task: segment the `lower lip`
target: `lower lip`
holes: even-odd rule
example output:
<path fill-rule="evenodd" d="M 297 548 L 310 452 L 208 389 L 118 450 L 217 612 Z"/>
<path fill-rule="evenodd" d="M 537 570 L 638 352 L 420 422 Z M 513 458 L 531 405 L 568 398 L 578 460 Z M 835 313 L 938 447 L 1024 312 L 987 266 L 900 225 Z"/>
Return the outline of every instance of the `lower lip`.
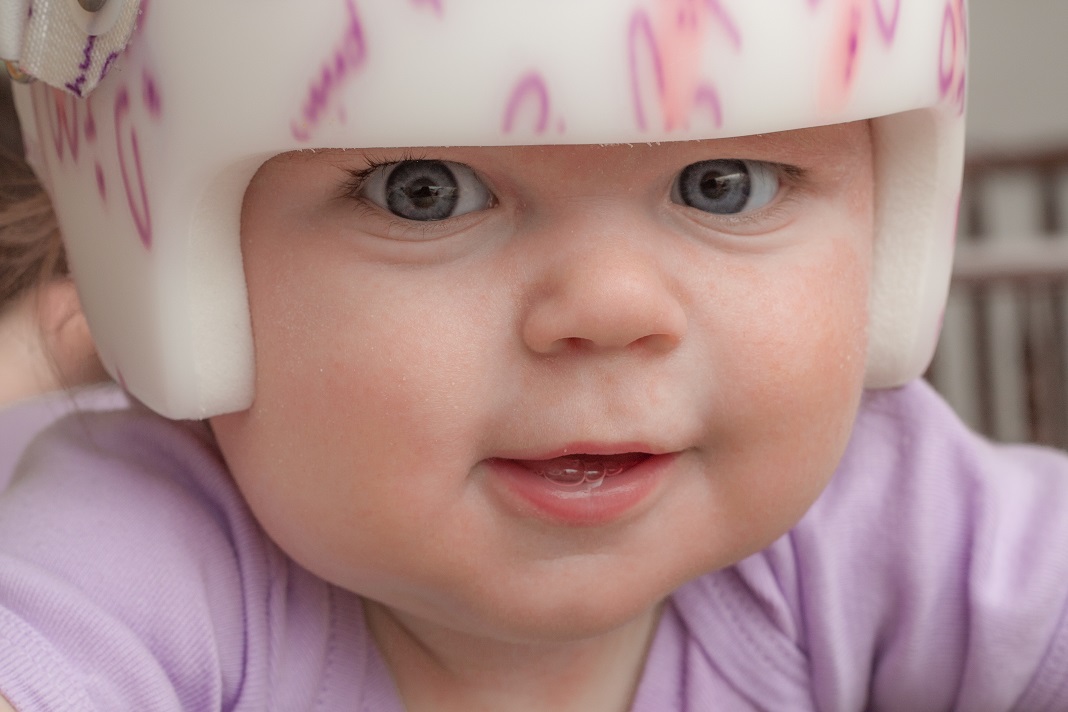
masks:
<path fill-rule="evenodd" d="M 533 516 L 569 526 L 598 526 L 613 523 L 637 512 L 656 490 L 676 457 L 675 453 L 651 456 L 620 474 L 606 478 L 597 487 L 569 487 L 558 485 L 511 460 L 491 459 L 486 462 L 505 502 L 522 515 Z"/>

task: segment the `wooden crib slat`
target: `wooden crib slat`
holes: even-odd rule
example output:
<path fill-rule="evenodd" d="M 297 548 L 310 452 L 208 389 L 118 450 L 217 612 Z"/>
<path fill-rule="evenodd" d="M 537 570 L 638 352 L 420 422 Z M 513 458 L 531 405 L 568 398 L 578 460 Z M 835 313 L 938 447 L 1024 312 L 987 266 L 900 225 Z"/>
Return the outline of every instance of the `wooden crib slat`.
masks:
<path fill-rule="evenodd" d="M 1005 441 L 1024 441 L 1032 438 L 1031 412 L 1025 355 L 1028 320 L 1020 316 L 1027 313 L 1028 296 L 1012 283 L 992 282 L 980 288 L 976 306 L 979 333 L 980 364 L 986 371 L 979 380 L 978 392 L 983 414 L 981 421 L 993 437 Z M 1042 198 L 1040 178 L 1032 171 L 1016 168 L 989 172 L 975 186 L 976 243 L 993 248 L 1007 246 L 1018 250 L 1023 242 L 1037 242 L 1042 230 Z"/>

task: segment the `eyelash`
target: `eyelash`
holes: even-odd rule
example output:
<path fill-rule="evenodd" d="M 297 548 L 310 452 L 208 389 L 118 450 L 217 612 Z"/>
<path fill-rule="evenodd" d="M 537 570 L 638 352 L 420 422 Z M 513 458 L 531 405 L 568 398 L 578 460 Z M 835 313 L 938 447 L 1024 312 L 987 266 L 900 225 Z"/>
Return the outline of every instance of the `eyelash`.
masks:
<path fill-rule="evenodd" d="M 381 168 L 409 161 L 433 159 L 429 154 L 408 152 L 380 159 L 370 155 L 365 156 L 365 166 L 361 168 L 346 169 L 347 177 L 341 184 L 340 198 L 349 202 L 360 215 L 384 221 L 384 227 L 387 234 L 396 231 L 410 235 L 414 231 L 419 232 L 418 239 L 432 239 L 444 229 L 448 221 L 435 221 L 415 222 L 394 216 L 363 199 L 362 192 L 370 176 Z M 783 184 L 780 189 L 780 193 L 771 204 L 753 212 L 737 215 L 719 215 L 705 214 L 723 229 L 743 231 L 752 226 L 775 221 L 788 209 L 797 192 L 806 186 L 809 175 L 809 170 L 798 166 L 773 162 L 780 174 Z"/>
<path fill-rule="evenodd" d="M 751 212 L 740 214 L 715 214 L 695 211 L 701 223 L 709 225 L 718 231 L 736 232 L 744 236 L 749 228 L 755 233 L 759 232 L 762 225 L 778 223 L 781 217 L 789 213 L 791 204 L 803 195 L 806 188 L 809 184 L 810 170 L 795 165 L 772 162 L 767 162 L 778 171 L 781 181 L 779 193 L 770 204 Z"/>
<path fill-rule="evenodd" d="M 411 221 L 395 216 L 364 199 L 362 193 L 370 176 L 381 168 L 402 163 L 406 161 L 427 160 L 432 158 L 426 154 L 417 154 L 412 151 L 386 158 L 377 158 L 367 154 L 364 159 L 366 164 L 363 168 L 347 169 L 347 178 L 341 182 L 339 198 L 348 202 L 361 217 L 373 218 L 383 222 L 384 232 L 388 235 L 394 232 L 398 232 L 407 234 L 406 240 L 412 240 L 411 235 L 415 231 L 418 235 L 414 241 L 434 239 L 445 227 L 448 221 Z"/>
<path fill-rule="evenodd" d="M 365 157 L 366 167 L 347 170 L 348 178 L 342 182 L 342 191 L 340 197 L 357 201 L 362 205 L 361 194 L 370 176 L 380 168 L 401 163 L 406 161 L 427 160 L 428 156 L 408 152 L 386 159 L 380 159 L 369 155 Z"/>

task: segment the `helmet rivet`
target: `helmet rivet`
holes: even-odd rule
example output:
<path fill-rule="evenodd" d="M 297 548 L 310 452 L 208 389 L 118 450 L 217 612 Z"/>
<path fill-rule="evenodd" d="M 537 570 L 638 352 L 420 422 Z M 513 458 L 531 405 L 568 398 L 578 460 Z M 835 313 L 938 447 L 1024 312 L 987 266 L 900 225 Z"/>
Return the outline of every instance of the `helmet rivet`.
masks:
<path fill-rule="evenodd" d="M 28 84 L 33 82 L 34 78 L 20 69 L 17 62 L 9 60 L 3 60 L 4 65 L 8 74 L 12 81 L 23 84 Z"/>
<path fill-rule="evenodd" d="M 94 13 L 98 11 L 106 4 L 107 0 L 78 0 L 81 7 L 88 12 Z"/>

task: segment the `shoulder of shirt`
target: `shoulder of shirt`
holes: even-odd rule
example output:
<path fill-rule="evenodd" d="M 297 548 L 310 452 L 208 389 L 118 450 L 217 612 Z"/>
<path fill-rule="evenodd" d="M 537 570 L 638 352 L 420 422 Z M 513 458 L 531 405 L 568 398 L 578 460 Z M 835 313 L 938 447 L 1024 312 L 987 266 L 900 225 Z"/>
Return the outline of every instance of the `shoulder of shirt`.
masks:
<path fill-rule="evenodd" d="M 213 694 L 232 699 L 240 688 L 240 661 L 246 658 L 243 624 L 258 596 L 266 601 L 270 570 L 277 558 L 233 487 L 204 425 L 167 421 L 111 388 L 64 403 L 60 395 L 20 405 L 16 414 L 33 415 L 43 409 L 57 416 L 32 439 L 0 501 L 0 640 L 18 640 L 17 648 L 0 652 L 0 661 L 8 674 L 16 663 L 22 672 L 5 684 L 41 685 L 20 651 L 69 674 L 55 690 L 35 687 L 35 694 L 71 694 L 82 678 L 115 685 L 115 694 L 148 683 L 157 657 L 176 681 L 202 679 L 204 685 L 220 685 Z M 80 657 L 83 650 L 94 651 L 92 659 Z M 212 667 L 222 674 L 202 677 Z"/>
<path fill-rule="evenodd" d="M 703 576 L 676 594 L 676 606 L 704 650 L 731 649 L 734 654 L 724 665 L 761 695 L 754 668 L 778 667 L 780 676 L 817 709 L 861 709 L 873 704 L 872 690 L 885 690 L 877 707 L 891 709 L 1010 709 L 1017 699 L 1029 699 L 1027 710 L 1048 709 L 1036 703 L 1045 694 L 1067 709 L 1068 629 L 1064 614 L 1068 582 L 1068 457 L 1058 451 L 1032 446 L 994 444 L 971 432 L 926 382 L 913 382 L 901 388 L 865 393 L 851 440 L 830 484 L 801 521 L 774 545 L 726 570 Z M 988 704 L 1001 695 L 1004 707 Z M 991 682 L 969 684 L 985 675 Z"/>
<path fill-rule="evenodd" d="M 29 444 L 11 484 L 0 499 L 0 671 L 10 673 L 12 658 L 49 662 L 48 680 L 63 680 L 55 689 L 32 688 L 32 695 L 64 696 L 64 705 L 84 692 L 70 692 L 83 682 L 115 686 L 115 695 L 145 693 L 176 695 L 175 709 L 202 709 L 203 700 L 221 700 L 227 709 L 239 699 L 251 709 L 261 709 L 262 694 L 276 697 L 281 708 L 310 710 L 315 700 L 335 700 L 323 709 L 336 709 L 338 697 L 347 705 L 368 689 L 376 658 L 370 655 L 358 599 L 328 585 L 286 557 L 260 528 L 233 481 L 205 423 L 166 420 L 111 388 L 79 399 L 74 408 L 50 398 L 24 405 L 23 414 L 45 407 L 52 421 Z M 156 675 L 162 664 L 174 689 L 162 692 Z M 143 709 L 133 702 L 104 708 Z M 7 695 L 10 681 L 0 678 L 0 690 Z M 3 647 L 19 634 L 13 653 Z M 377 674 L 378 688 L 389 677 Z"/>
<path fill-rule="evenodd" d="M 113 384 L 107 383 L 63 391 L 52 392 L 0 406 L 0 491 L 6 486 L 26 447 L 53 423 L 73 412 L 87 412 L 128 407 L 129 401 L 123 392 Z"/>

